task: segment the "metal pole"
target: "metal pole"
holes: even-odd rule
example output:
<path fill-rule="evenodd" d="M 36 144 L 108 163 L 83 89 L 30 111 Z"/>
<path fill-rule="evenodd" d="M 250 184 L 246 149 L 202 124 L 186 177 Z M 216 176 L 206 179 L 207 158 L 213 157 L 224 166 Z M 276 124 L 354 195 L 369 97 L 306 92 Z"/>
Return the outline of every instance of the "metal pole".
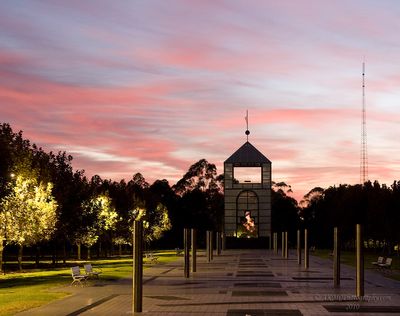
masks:
<path fill-rule="evenodd" d="M 216 232 L 216 243 L 217 255 L 220 255 L 221 253 L 221 236 L 220 232 Z"/>
<path fill-rule="evenodd" d="M 272 248 L 272 234 L 270 234 L 269 237 L 269 248 L 267 249 L 271 250 Z"/>
<path fill-rule="evenodd" d="M 362 225 L 360 224 L 356 224 L 356 296 L 359 297 L 363 297 L 364 295 L 364 264 L 363 243 L 363 236 Z"/>
<path fill-rule="evenodd" d="M 284 251 L 285 247 L 285 234 L 283 231 L 281 234 L 281 243 L 282 253 L 282 257 L 286 256 L 285 255 L 285 249 Z"/>
<path fill-rule="evenodd" d="M 192 257 L 192 272 L 196 272 L 197 253 L 197 233 L 196 229 L 191 229 L 191 239 Z"/>
<path fill-rule="evenodd" d="M 222 232 L 222 251 L 225 251 L 226 249 L 226 236 L 224 232 Z"/>
<path fill-rule="evenodd" d="M 210 262 L 211 261 L 210 250 L 210 231 L 206 231 L 206 252 L 207 262 Z"/>
<path fill-rule="evenodd" d="M 141 221 L 134 221 L 133 242 L 133 303 L 133 312 L 142 312 L 142 304 L 143 282 L 143 255 L 142 251 L 143 230 L 143 226 Z"/>
<path fill-rule="evenodd" d="M 304 268 L 307 269 L 309 268 L 309 257 L 308 240 L 308 230 L 306 229 L 304 229 Z"/>
<path fill-rule="evenodd" d="M 274 254 L 275 252 L 275 233 L 272 233 L 272 237 L 271 235 L 272 239 L 272 247 Z"/>
<path fill-rule="evenodd" d="M 297 231 L 297 261 L 298 265 L 301 265 L 301 232 L 299 228 Z"/>
<path fill-rule="evenodd" d="M 288 247 L 288 233 L 286 230 L 285 235 L 285 257 L 287 260 L 289 256 Z"/>
<path fill-rule="evenodd" d="M 188 228 L 184 228 L 184 276 L 185 278 L 189 278 L 190 276 L 190 229 Z"/>
<path fill-rule="evenodd" d="M 213 231 L 210 231 L 210 259 L 213 260 L 213 251 L 214 249 L 213 244 L 214 240 L 213 235 Z"/>
<path fill-rule="evenodd" d="M 278 234 L 276 231 L 274 234 L 274 246 L 275 254 L 278 254 Z"/>
<path fill-rule="evenodd" d="M 272 242 L 272 249 L 274 252 L 275 254 L 275 233 L 273 233 L 271 234 Z"/>
<path fill-rule="evenodd" d="M 340 287 L 340 239 L 338 227 L 334 227 L 334 249 L 333 253 L 334 257 L 333 264 L 333 271 L 334 287 Z"/>

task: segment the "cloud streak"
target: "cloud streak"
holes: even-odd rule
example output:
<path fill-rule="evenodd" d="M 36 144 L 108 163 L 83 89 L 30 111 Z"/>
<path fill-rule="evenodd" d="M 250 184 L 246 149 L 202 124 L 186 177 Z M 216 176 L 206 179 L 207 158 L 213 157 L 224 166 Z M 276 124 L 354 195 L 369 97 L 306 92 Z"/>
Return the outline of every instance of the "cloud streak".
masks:
<path fill-rule="evenodd" d="M 298 199 L 315 186 L 327 186 L 342 183 L 357 183 L 359 179 L 361 100 L 361 64 L 364 57 L 367 63 L 367 119 L 370 172 L 371 179 L 390 184 L 398 176 L 400 150 L 396 140 L 400 130 L 400 116 L 397 110 L 400 66 L 398 62 L 400 47 L 395 30 L 399 28 L 400 5 L 387 0 L 377 3 L 354 2 L 286 1 L 254 1 L 251 6 L 245 1 L 173 1 L 119 2 L 97 1 L 96 6 L 74 1 L 59 3 L 31 0 L 19 6 L 11 2 L 0 3 L 0 118 L 17 129 L 22 129 L 29 139 L 50 151 L 66 150 L 74 156 L 74 167 L 118 181 L 122 178 L 129 179 L 135 172 L 142 172 L 149 181 L 165 178 L 173 183 L 181 177 L 192 163 L 203 157 L 216 164 L 221 174 L 223 163 L 245 140 L 245 110 L 250 110 L 250 141 L 273 161 L 273 180 L 290 183 Z"/>

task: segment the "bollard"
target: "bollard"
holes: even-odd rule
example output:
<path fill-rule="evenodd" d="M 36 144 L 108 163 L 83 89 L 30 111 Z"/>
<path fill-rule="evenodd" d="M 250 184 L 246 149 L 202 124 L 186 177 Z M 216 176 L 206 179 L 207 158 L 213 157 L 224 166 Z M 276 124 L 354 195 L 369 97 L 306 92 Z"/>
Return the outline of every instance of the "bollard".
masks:
<path fill-rule="evenodd" d="M 185 278 L 189 278 L 190 276 L 190 229 L 188 228 L 184 228 L 184 276 Z"/>
<path fill-rule="evenodd" d="M 301 232 L 298 228 L 297 233 L 297 261 L 298 265 L 301 265 Z"/>
<path fill-rule="evenodd" d="M 210 233 L 211 233 L 210 231 L 206 231 L 206 254 L 207 262 L 210 262 L 211 261 L 210 248 Z"/>
<path fill-rule="evenodd" d="M 272 236 L 270 233 L 269 238 L 269 248 L 267 249 L 272 250 Z"/>
<path fill-rule="evenodd" d="M 283 258 L 285 255 L 285 234 L 283 231 L 281 234 L 281 243 L 282 252 L 281 254 Z"/>
<path fill-rule="evenodd" d="M 222 251 L 225 251 L 226 249 L 226 237 L 224 232 L 222 232 L 222 242 L 221 240 L 222 244 Z"/>
<path fill-rule="evenodd" d="M 275 233 L 272 233 L 272 247 L 274 254 L 275 252 L 276 249 L 275 248 Z"/>
<path fill-rule="evenodd" d="M 334 227 L 334 247 L 333 254 L 334 258 L 333 263 L 333 273 L 334 287 L 340 287 L 340 239 L 338 227 Z"/>
<path fill-rule="evenodd" d="M 196 272 L 197 254 L 197 233 L 196 229 L 191 229 L 191 240 L 192 258 L 192 272 Z"/>
<path fill-rule="evenodd" d="M 278 234 L 276 231 L 274 234 L 274 246 L 275 254 L 278 254 Z"/>
<path fill-rule="evenodd" d="M 210 259 L 213 260 L 213 251 L 214 249 L 213 244 L 214 240 L 213 235 L 213 231 L 210 231 L 210 249 L 209 247 L 210 251 Z"/>
<path fill-rule="evenodd" d="M 133 313 L 138 312 L 142 312 L 143 273 L 143 255 L 142 250 L 143 230 L 143 226 L 141 221 L 134 221 L 133 238 L 133 301 L 132 303 Z"/>
<path fill-rule="evenodd" d="M 273 233 L 271 234 L 272 242 L 272 248 L 271 248 L 275 254 L 275 233 Z"/>
<path fill-rule="evenodd" d="M 288 245 L 288 233 L 286 230 L 285 235 L 285 257 L 287 260 L 289 256 Z"/>
<path fill-rule="evenodd" d="M 221 253 L 221 236 L 220 232 L 216 232 L 216 245 L 217 255 L 220 255 Z"/>
<path fill-rule="evenodd" d="M 308 240 L 308 231 L 306 228 L 304 231 L 304 268 L 307 269 L 309 268 L 309 257 Z"/>
<path fill-rule="evenodd" d="M 363 238 L 362 225 L 360 224 L 356 224 L 356 296 L 359 297 L 363 297 L 364 295 L 364 264 L 363 243 Z"/>

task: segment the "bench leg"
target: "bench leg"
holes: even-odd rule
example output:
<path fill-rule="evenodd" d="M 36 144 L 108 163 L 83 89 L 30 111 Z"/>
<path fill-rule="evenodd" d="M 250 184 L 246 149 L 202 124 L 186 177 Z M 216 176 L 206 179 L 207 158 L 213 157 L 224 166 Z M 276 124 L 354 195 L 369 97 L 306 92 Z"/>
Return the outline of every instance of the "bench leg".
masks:
<path fill-rule="evenodd" d="M 78 284 L 82 286 L 82 287 L 86 285 L 86 283 L 87 279 L 85 278 L 81 278 L 83 279 L 74 279 L 70 285 L 70 286 L 77 285 L 78 285 Z"/>
<path fill-rule="evenodd" d="M 79 279 L 74 279 L 76 280 L 73 280 L 71 284 L 70 285 L 70 286 L 77 285 L 77 283 L 81 283 Z"/>

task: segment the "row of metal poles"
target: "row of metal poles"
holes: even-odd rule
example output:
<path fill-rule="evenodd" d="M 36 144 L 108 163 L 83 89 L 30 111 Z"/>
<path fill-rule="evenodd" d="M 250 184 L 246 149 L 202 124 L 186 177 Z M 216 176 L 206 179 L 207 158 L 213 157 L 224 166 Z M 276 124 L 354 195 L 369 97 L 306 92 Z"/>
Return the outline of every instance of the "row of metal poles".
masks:
<path fill-rule="evenodd" d="M 196 273 L 197 249 L 197 230 L 193 229 L 185 228 L 184 231 L 184 277 L 189 279 L 190 275 L 190 267 L 192 267 L 191 271 Z M 214 235 L 212 231 L 206 231 L 206 258 L 207 262 L 211 262 L 213 260 L 214 248 Z M 220 232 L 216 232 L 215 235 L 216 251 L 217 255 L 220 255 L 224 246 L 223 240 L 223 236 Z M 190 265 L 190 256 L 192 260 Z M 190 254 L 190 249 L 191 251 L 191 257 Z"/>
<path fill-rule="evenodd" d="M 141 221 L 134 221 L 133 242 L 133 304 L 132 308 L 133 312 L 142 312 L 143 273 L 143 226 Z M 192 229 L 184 228 L 184 278 L 190 278 L 190 270 L 196 273 L 197 251 L 197 233 L 196 229 Z M 212 231 L 206 231 L 206 258 L 207 262 L 211 262 L 213 260 L 214 246 L 214 235 Z M 215 234 L 216 252 L 219 256 L 224 248 L 223 236 L 220 232 L 216 232 Z M 191 251 L 191 257 L 190 254 L 190 249 Z"/>
<path fill-rule="evenodd" d="M 356 296 L 360 297 L 364 296 L 364 265 L 363 242 L 362 224 L 356 224 Z M 334 227 L 333 234 L 334 234 L 333 261 L 333 281 L 334 287 L 340 287 L 340 233 L 338 227 Z M 284 232 L 281 232 L 281 248 L 282 258 L 289 259 L 288 242 L 288 231 Z M 309 269 L 309 255 L 308 234 L 308 230 L 305 228 L 303 232 L 304 236 L 304 268 Z M 296 249 L 298 266 L 302 264 L 302 248 L 301 237 L 302 233 L 301 230 L 297 230 L 297 240 Z M 276 232 L 272 234 L 272 242 L 274 253 L 278 255 L 278 233 Z"/>
<path fill-rule="evenodd" d="M 141 221 L 134 221 L 133 244 L 133 312 L 142 312 L 142 307 L 143 268 L 143 227 Z M 197 246 L 197 231 L 193 229 L 184 228 L 184 278 L 190 278 L 190 267 L 192 272 L 196 272 Z M 356 226 L 356 296 L 360 297 L 364 296 L 364 264 L 363 243 L 362 226 L 358 223 Z M 333 282 L 335 287 L 340 287 L 340 236 L 338 227 L 334 227 L 333 271 Z M 206 231 L 206 258 L 207 262 L 213 261 L 214 246 L 213 231 Z M 304 228 L 304 268 L 309 269 L 309 257 L 308 230 Z M 289 259 L 288 238 L 288 232 L 281 232 L 282 252 L 282 257 Z M 216 242 L 216 251 L 217 255 L 221 254 L 222 249 L 225 249 L 224 244 L 224 237 L 220 232 L 215 232 Z M 301 265 L 302 261 L 301 230 L 297 230 L 297 259 L 298 265 Z M 278 254 L 278 232 L 272 234 L 272 245 L 275 254 Z M 190 257 L 192 258 L 191 265 L 190 264 Z M 190 256 L 190 249 L 192 254 Z"/>
<path fill-rule="evenodd" d="M 286 259 L 290 258 L 289 257 L 288 240 L 288 232 L 287 231 L 281 233 L 281 241 L 282 257 Z M 308 235 L 308 230 L 304 228 L 304 268 L 308 270 L 309 264 L 309 258 Z M 301 230 L 297 230 L 297 261 L 299 265 L 301 265 L 302 259 L 301 233 Z M 276 232 L 272 234 L 272 239 L 273 249 L 275 254 L 278 254 L 278 233 Z"/>

